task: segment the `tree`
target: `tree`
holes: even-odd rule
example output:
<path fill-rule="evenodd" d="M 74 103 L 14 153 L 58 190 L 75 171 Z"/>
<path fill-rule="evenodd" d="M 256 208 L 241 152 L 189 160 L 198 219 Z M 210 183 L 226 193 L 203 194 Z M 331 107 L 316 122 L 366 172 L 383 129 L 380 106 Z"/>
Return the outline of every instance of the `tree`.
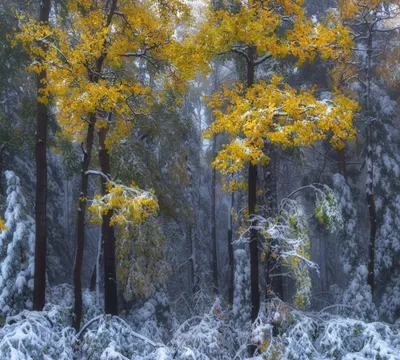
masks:
<path fill-rule="evenodd" d="M 31 300 L 33 288 L 34 262 L 34 249 L 35 245 L 34 222 L 32 218 L 26 214 L 26 201 L 21 191 L 20 180 L 12 171 L 6 171 L 5 174 L 7 182 L 7 206 L 5 212 L 5 226 L 2 226 L 0 236 L 0 307 L 2 316 L 13 315 L 27 307 L 30 308 L 32 304 Z"/>
<path fill-rule="evenodd" d="M 95 130 L 97 130 L 99 143 L 98 152 L 102 178 L 102 195 L 107 196 L 110 189 L 107 184 L 111 177 L 110 151 L 113 144 L 130 135 L 136 120 L 147 115 L 153 99 L 163 100 L 165 92 L 172 88 L 181 90 L 185 87 L 184 78 L 193 75 L 194 71 L 186 64 L 187 60 L 181 57 L 180 44 L 174 36 L 175 28 L 187 19 L 188 9 L 182 2 L 173 0 L 169 2 L 131 1 L 121 3 L 117 1 L 94 2 L 87 0 L 70 0 L 67 5 L 66 27 L 55 26 L 50 30 L 51 40 L 46 57 L 46 65 L 49 73 L 48 90 L 55 97 L 57 104 L 57 115 L 65 137 L 69 139 L 82 142 L 83 159 L 81 170 L 81 191 L 79 195 L 77 253 L 74 273 L 75 293 L 75 328 L 79 328 L 82 304 L 81 285 L 80 277 L 84 244 L 85 211 L 88 198 L 88 180 Z M 104 250 L 105 312 L 114 314 L 118 312 L 115 259 L 115 237 L 111 220 L 114 211 L 110 207 L 107 213 L 102 214 L 102 237 Z M 22 28 L 22 33 L 19 38 L 28 50 L 32 52 L 32 44 L 49 41 L 49 35 L 43 38 L 35 25 L 29 19 Z M 153 91 L 146 79 L 140 72 L 144 64 L 153 66 L 158 76 L 164 74 L 159 87 Z M 30 70 L 38 71 L 38 65 L 33 63 Z M 184 65 L 182 71 L 178 71 L 177 65 Z"/>
<path fill-rule="evenodd" d="M 281 78 L 274 75 L 269 84 L 262 82 L 254 85 L 246 90 L 242 85 L 237 85 L 231 89 L 225 88 L 223 92 L 216 95 L 211 105 L 215 108 L 214 112 L 217 119 L 212 126 L 208 133 L 228 133 L 232 139 L 218 155 L 214 165 L 225 175 L 233 174 L 244 168 L 246 163 L 251 163 L 255 167 L 260 163 L 266 163 L 270 161 L 264 153 L 264 143 L 268 140 L 271 144 L 286 147 L 292 147 L 308 145 L 328 137 L 334 146 L 341 147 L 342 141 L 354 138 L 354 130 L 352 124 L 354 113 L 358 108 L 357 103 L 339 94 L 331 99 L 317 100 L 311 92 L 305 90 L 297 91 L 282 82 Z M 228 102 L 228 107 L 226 113 L 218 109 Z M 253 223 L 252 229 L 253 235 L 257 225 Z"/>
<path fill-rule="evenodd" d="M 400 1 L 365 0 L 363 1 L 340 1 L 338 18 L 345 24 L 351 28 L 355 45 L 352 57 L 336 68 L 333 73 L 337 86 L 355 86 L 350 84 L 357 83 L 361 86 L 358 90 L 362 107 L 362 114 L 365 125 L 365 138 L 366 148 L 365 163 L 367 171 L 366 186 L 366 197 L 369 216 L 370 230 L 368 246 L 368 272 L 367 281 L 373 295 L 375 286 L 375 278 L 376 236 L 378 228 L 377 219 L 377 210 L 374 187 L 374 170 L 376 158 L 374 150 L 376 142 L 374 125 L 380 121 L 379 111 L 374 108 L 372 96 L 374 84 L 374 77 L 377 70 L 387 79 L 389 84 L 395 79 L 397 75 L 388 74 L 388 66 L 393 65 L 393 50 L 386 51 L 386 48 L 397 28 L 390 24 L 400 13 Z M 342 164 L 340 172 L 344 177 L 345 169 Z"/>
<path fill-rule="evenodd" d="M 327 26 L 320 24 L 314 25 L 312 21 L 307 19 L 302 8 L 303 1 L 295 2 L 283 1 L 250 1 L 242 4 L 236 12 L 222 10 L 208 13 L 206 21 L 200 25 L 199 35 L 195 37 L 196 49 L 202 49 L 198 56 L 201 57 L 198 61 L 200 65 L 205 62 L 207 58 L 220 54 L 233 53 L 243 57 L 246 63 L 247 75 L 245 87 L 250 91 L 255 84 L 255 69 L 260 65 L 273 58 L 277 59 L 292 55 L 298 58 L 298 64 L 313 60 L 318 50 L 323 58 L 332 58 L 346 56 L 350 47 L 349 37 L 346 28 L 340 25 L 327 24 Z M 257 232 L 254 226 L 250 243 L 251 280 L 252 314 L 252 321 L 256 319 L 259 310 L 260 298 L 258 274 L 258 257 Z M 248 188 L 248 212 L 249 216 L 256 214 L 257 194 L 257 165 L 261 160 L 263 140 L 259 139 L 257 152 L 246 159 L 249 163 L 247 180 Z M 243 156 L 244 146 L 229 144 L 220 154 L 227 154 L 226 149 L 240 148 Z M 211 133 L 220 133 L 217 125 Z M 232 158 L 234 164 L 241 163 Z M 233 132 L 227 131 L 232 135 L 238 135 Z M 223 113 L 216 113 L 217 118 Z M 246 105 L 243 101 L 240 106 Z M 219 160 L 214 163 L 218 166 Z M 246 92 L 242 86 L 241 91 Z"/>

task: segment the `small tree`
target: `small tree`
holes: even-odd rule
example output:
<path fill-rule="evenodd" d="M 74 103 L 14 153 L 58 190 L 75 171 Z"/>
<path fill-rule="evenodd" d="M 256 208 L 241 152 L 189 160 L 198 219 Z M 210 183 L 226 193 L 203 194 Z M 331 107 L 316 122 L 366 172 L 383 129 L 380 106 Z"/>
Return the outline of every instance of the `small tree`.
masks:
<path fill-rule="evenodd" d="M 6 228 L 0 234 L 0 303 L 1 315 L 5 316 L 17 313 L 25 308 L 31 308 L 32 304 L 31 299 L 33 287 L 34 261 L 34 251 L 35 241 L 34 222 L 32 218 L 26 215 L 25 211 L 26 203 L 23 194 L 21 193 L 20 180 L 12 171 L 5 171 L 7 183 L 7 205 L 5 213 Z"/>

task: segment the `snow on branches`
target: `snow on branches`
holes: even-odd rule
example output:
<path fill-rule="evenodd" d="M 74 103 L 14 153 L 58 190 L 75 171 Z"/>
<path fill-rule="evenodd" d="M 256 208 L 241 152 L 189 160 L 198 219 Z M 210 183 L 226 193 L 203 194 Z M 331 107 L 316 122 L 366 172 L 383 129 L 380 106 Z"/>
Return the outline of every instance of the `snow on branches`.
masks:
<path fill-rule="evenodd" d="M 97 221 L 101 222 L 101 216 L 107 214 L 111 209 L 113 213 L 110 224 L 113 225 L 115 224 L 123 226 L 140 223 L 159 210 L 159 206 L 156 198 L 153 192 L 146 191 L 139 189 L 133 182 L 129 187 L 109 180 L 107 183 L 107 192 L 104 196 L 96 195 L 88 209 L 91 213 L 98 215 Z"/>
<path fill-rule="evenodd" d="M 235 243 L 242 243 L 250 241 L 250 231 L 255 228 L 261 236 L 262 256 L 263 261 L 268 253 L 275 259 L 276 264 L 283 265 L 284 268 L 288 268 L 288 273 L 280 274 L 292 277 L 296 280 L 297 291 L 295 297 L 295 304 L 300 307 L 304 307 L 309 305 L 311 293 L 311 281 L 309 275 L 309 269 L 314 269 L 318 270 L 318 266 L 310 258 L 309 250 L 310 246 L 308 219 L 303 205 L 298 201 L 293 199 L 294 195 L 307 190 L 311 190 L 315 195 L 316 199 L 315 206 L 315 216 L 320 222 L 325 224 L 332 232 L 341 227 L 342 227 L 342 219 L 339 209 L 338 203 L 333 192 L 328 186 L 319 184 L 314 184 L 300 188 L 281 201 L 278 210 L 278 215 L 271 217 L 265 217 L 261 215 L 252 215 L 249 219 L 250 223 L 249 227 L 242 229 L 239 238 Z M 272 273 L 274 269 L 269 270 Z"/>
<path fill-rule="evenodd" d="M 7 207 L 5 212 L 6 228 L 0 234 L 0 309 L 2 315 L 14 314 L 22 310 L 31 306 L 30 299 L 31 292 L 33 288 L 34 254 L 34 223 L 32 218 L 25 214 L 26 201 L 21 191 L 20 180 L 13 171 L 5 171 L 7 182 Z"/>

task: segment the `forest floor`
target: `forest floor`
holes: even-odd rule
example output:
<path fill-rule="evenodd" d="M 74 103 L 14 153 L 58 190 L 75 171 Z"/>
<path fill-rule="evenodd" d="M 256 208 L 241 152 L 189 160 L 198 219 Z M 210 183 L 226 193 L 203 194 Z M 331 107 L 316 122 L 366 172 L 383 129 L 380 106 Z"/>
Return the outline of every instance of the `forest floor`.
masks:
<path fill-rule="evenodd" d="M 206 312 L 179 322 L 174 314 L 162 314 L 164 320 L 169 316 L 170 320 L 169 324 L 160 322 L 156 301 L 147 301 L 142 308 L 131 314 L 111 317 L 101 313 L 101 309 L 95 305 L 95 294 L 85 291 L 84 302 L 85 317 L 83 325 L 78 333 L 70 326 L 72 318 L 72 295 L 67 286 L 60 286 L 51 298 L 58 305 L 48 304 L 42 312 L 30 311 L 26 310 L 14 316 L 7 317 L 0 331 L 0 359 L 23 360 L 68 360 L 72 359 L 127 360 L 163 360 L 256 359 L 316 359 L 320 360 L 331 359 L 359 360 L 361 359 L 400 360 L 400 323 L 392 325 L 380 322 L 367 322 L 329 313 L 339 307 L 334 306 L 321 312 L 302 312 L 276 299 L 264 305 L 257 321 L 251 329 L 243 312 L 235 312 L 223 306 L 218 298 Z M 249 351 L 251 343 L 257 345 L 256 353 L 251 358 Z M 352 309 L 341 309 L 350 313 Z"/>

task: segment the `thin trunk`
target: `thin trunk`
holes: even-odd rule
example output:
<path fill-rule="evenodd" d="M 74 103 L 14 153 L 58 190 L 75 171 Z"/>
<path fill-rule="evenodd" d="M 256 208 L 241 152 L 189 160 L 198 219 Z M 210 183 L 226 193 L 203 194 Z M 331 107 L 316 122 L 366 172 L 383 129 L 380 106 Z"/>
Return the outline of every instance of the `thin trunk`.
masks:
<path fill-rule="evenodd" d="M 197 266 L 195 239 L 195 228 L 192 226 L 190 226 L 189 237 L 190 235 L 190 253 L 191 251 L 190 260 L 190 272 L 191 290 L 191 294 L 192 296 L 196 293 L 197 289 Z"/>
<path fill-rule="evenodd" d="M 6 149 L 5 145 L 2 145 L 0 149 L 0 198 L 3 194 L 3 190 L 4 192 L 3 186 L 3 182 L 4 164 L 4 157 L 5 149 Z"/>
<path fill-rule="evenodd" d="M 82 289 L 81 274 L 83 261 L 83 257 L 85 237 L 85 215 L 88 192 L 89 177 L 88 172 L 91 159 L 96 118 L 95 114 L 91 114 L 89 118 L 89 122 L 87 130 L 86 140 L 86 144 L 83 150 L 83 157 L 81 167 L 81 186 L 78 204 L 77 227 L 77 243 L 73 277 L 75 302 L 74 303 L 74 312 L 73 327 L 79 332 L 82 315 Z"/>
<path fill-rule="evenodd" d="M 91 292 L 95 291 L 96 293 L 96 305 L 100 305 L 98 299 L 99 295 L 97 285 L 98 287 L 99 273 L 99 263 L 100 261 L 102 244 L 101 239 L 101 228 L 100 226 L 99 231 L 97 246 L 97 251 L 96 258 L 91 275 L 89 288 Z"/>
<path fill-rule="evenodd" d="M 97 250 L 96 263 L 96 280 L 95 284 L 96 298 L 96 305 L 100 307 L 100 264 L 102 245 L 102 236 L 101 227 L 99 230 L 98 246 Z"/>
<path fill-rule="evenodd" d="M 229 217 L 228 242 L 228 262 L 229 268 L 228 291 L 228 303 L 233 304 L 234 298 L 234 253 L 232 240 L 233 238 L 233 217 L 232 213 L 234 206 L 234 192 L 232 192 L 231 197 L 231 204 L 228 215 Z"/>
<path fill-rule="evenodd" d="M 338 173 L 343 176 L 346 181 L 347 181 L 346 159 L 345 156 L 345 148 L 341 149 L 337 149 L 336 151 L 337 155 L 337 159 Z"/>
<path fill-rule="evenodd" d="M 102 240 L 104 252 L 103 260 L 104 262 L 104 300 L 105 314 L 118 315 L 118 295 L 117 286 L 116 267 L 115 246 L 116 238 L 115 240 L 114 227 L 109 223 L 113 214 L 112 209 L 108 213 L 102 216 Z M 99 147 L 98 156 L 101 170 L 103 174 L 110 178 L 111 171 L 110 164 L 110 158 L 109 153 L 106 147 L 105 142 L 107 136 L 108 130 L 107 128 L 98 129 Z M 102 177 L 102 195 L 106 195 L 108 193 L 107 186 L 107 180 Z"/>
<path fill-rule="evenodd" d="M 371 129 L 372 124 L 367 121 L 366 128 L 367 154 L 366 160 L 367 170 L 366 193 L 369 214 L 370 226 L 370 233 L 368 251 L 368 273 L 367 282 L 371 289 L 372 296 L 374 293 L 374 276 L 375 254 L 375 246 L 377 226 L 377 219 L 373 183 L 373 147 L 372 149 L 373 135 Z M 368 117 L 370 115 L 371 81 L 372 57 L 372 28 L 369 28 L 369 32 L 367 54 L 366 81 L 366 113 Z"/>
<path fill-rule="evenodd" d="M 367 151 L 367 160 L 366 158 L 367 169 L 366 194 L 369 214 L 370 226 L 370 233 L 368 251 L 368 275 L 367 282 L 371 289 L 371 293 L 374 294 L 374 277 L 375 255 L 375 244 L 377 228 L 377 219 L 375 201 L 373 190 L 373 164 L 372 155 L 373 155 L 370 130 L 367 124 L 367 136 L 368 140 Z"/>
<path fill-rule="evenodd" d="M 258 233 L 254 226 L 257 225 L 253 222 L 253 226 L 250 233 L 250 270 L 251 292 L 251 301 L 252 305 L 251 314 L 251 319 L 253 323 L 256 320 L 259 312 L 260 306 L 259 274 L 258 236 Z M 248 183 L 248 213 L 250 217 L 255 214 L 256 210 L 257 196 L 257 165 L 249 164 Z M 254 83 L 255 69 L 253 62 L 254 54 L 254 49 L 250 47 L 248 53 L 250 61 L 249 60 L 247 67 L 247 86 L 248 88 L 252 87 Z"/>
<path fill-rule="evenodd" d="M 48 105 L 38 100 L 37 103 L 37 122 L 35 151 L 36 161 L 36 189 L 35 212 L 35 256 L 34 279 L 33 306 L 33 310 L 42 310 L 45 304 L 46 278 L 46 262 L 47 240 L 46 212 L 47 196 L 47 161 L 46 152 L 47 148 L 48 116 Z M 51 4 L 50 0 L 42 0 L 40 6 L 39 23 L 44 25 L 48 24 L 50 8 Z M 44 68 L 37 76 L 37 96 L 43 97 L 43 93 L 47 87 L 47 72 Z M 41 48 L 45 53 L 47 50 L 47 45 L 41 42 Z"/>
<path fill-rule="evenodd" d="M 212 259 L 213 281 L 213 288 L 214 294 L 218 294 L 219 291 L 218 286 L 218 269 L 217 248 L 216 225 L 216 169 L 217 168 L 213 167 L 212 172 L 212 232 Z M 217 137 L 214 133 L 212 146 L 213 160 L 216 156 L 216 149 Z"/>

